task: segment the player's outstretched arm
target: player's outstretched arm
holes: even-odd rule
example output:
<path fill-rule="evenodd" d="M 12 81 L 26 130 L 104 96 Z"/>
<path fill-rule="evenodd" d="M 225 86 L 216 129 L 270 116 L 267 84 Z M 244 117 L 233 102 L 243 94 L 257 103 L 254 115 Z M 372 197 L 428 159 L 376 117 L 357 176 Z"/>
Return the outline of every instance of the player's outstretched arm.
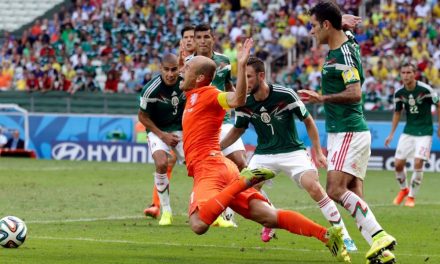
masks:
<path fill-rule="evenodd" d="M 390 134 L 388 136 L 385 141 L 385 146 L 388 147 L 393 139 L 395 131 L 397 127 L 398 123 L 400 119 L 401 113 L 401 111 L 395 111 L 393 115 L 392 122 L 392 126 Z"/>
<path fill-rule="evenodd" d="M 348 104 L 357 103 L 361 101 L 362 95 L 360 84 L 359 82 L 347 85 L 345 90 L 339 93 L 323 95 L 319 94 L 314 91 L 308 90 L 299 90 L 298 92 L 302 101 L 310 103 L 323 103 L 328 102 L 333 103 Z"/>
<path fill-rule="evenodd" d="M 233 127 L 223 139 L 221 140 L 220 145 L 220 146 L 222 150 L 228 147 L 233 144 L 236 140 L 238 140 L 245 131 L 245 128 L 241 128 Z"/>
<path fill-rule="evenodd" d="M 239 45 L 238 49 L 237 58 L 237 83 L 235 92 L 228 92 L 226 97 L 229 108 L 235 108 L 244 105 L 246 101 L 247 90 L 247 86 L 246 67 L 248 59 L 250 55 L 250 51 L 253 46 L 253 39 L 246 39 L 243 45 Z"/>
<path fill-rule="evenodd" d="M 148 114 L 140 110 L 138 112 L 138 118 L 139 122 L 141 122 L 148 131 L 150 131 L 156 135 L 164 142 L 168 145 L 174 147 L 177 145 L 180 140 L 178 136 L 174 134 L 165 132 L 158 128 L 155 124 L 151 119 Z"/>
<path fill-rule="evenodd" d="M 316 154 L 316 164 L 318 168 L 327 168 L 327 160 L 325 156 L 322 152 L 322 149 L 320 144 L 319 133 L 315 123 L 312 117 L 310 115 L 305 119 L 303 121 L 306 127 L 308 135 L 312 142 L 312 146 Z"/>

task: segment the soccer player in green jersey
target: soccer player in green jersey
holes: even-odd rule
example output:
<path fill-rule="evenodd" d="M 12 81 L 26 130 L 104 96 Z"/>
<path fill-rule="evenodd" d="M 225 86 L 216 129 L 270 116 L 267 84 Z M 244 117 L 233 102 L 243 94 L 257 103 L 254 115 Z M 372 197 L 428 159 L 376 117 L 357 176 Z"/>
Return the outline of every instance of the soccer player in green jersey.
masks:
<path fill-rule="evenodd" d="M 213 29 L 207 24 L 200 24 L 195 27 L 194 32 L 195 52 L 184 60 L 188 61 L 197 55 L 205 56 L 212 59 L 216 63 L 217 67 L 215 75 L 211 85 L 215 86 L 222 91 L 234 91 L 235 89 L 231 80 L 231 67 L 229 58 L 226 56 L 213 50 L 215 42 L 215 34 Z M 235 163 L 240 171 L 247 166 L 245 148 L 241 138 L 239 138 L 227 148 L 222 151 L 224 155 Z M 225 227 L 236 226 L 232 219 L 233 219 L 233 211 L 228 207 L 223 215 L 224 220 L 220 218 L 213 224 Z M 226 136 L 226 135 L 233 127 L 230 120 L 230 115 L 229 112 L 226 116 L 221 128 L 220 140 Z"/>
<path fill-rule="evenodd" d="M 235 126 L 220 143 L 222 148 L 227 147 L 243 134 L 251 122 L 258 136 L 258 143 L 254 154 L 248 165 L 249 169 L 262 167 L 267 168 L 277 173 L 282 171 L 287 175 L 301 188 L 306 190 L 312 199 L 316 201 L 326 219 L 332 224 L 343 228 L 344 242 L 348 251 L 357 251 L 356 246 L 346 230 L 344 223 L 334 201 L 330 199 L 319 182 L 318 172 L 307 152 L 303 143 L 298 137 L 294 115 L 304 123 L 316 154 L 317 167 L 327 167 L 327 161 L 322 151 L 317 128 L 313 119 L 296 93 L 291 89 L 275 84 L 268 84 L 265 80 L 265 69 L 263 61 L 255 57 L 250 57 L 247 63 L 248 94 L 245 105 L 236 109 L 236 119 Z M 266 243 L 271 237 L 269 228 L 263 228 L 262 239 Z"/>
<path fill-rule="evenodd" d="M 328 44 L 330 49 L 325 60 L 322 70 L 322 95 L 308 89 L 299 91 L 301 98 L 304 102 L 317 103 L 323 103 L 326 115 L 326 130 L 328 134 L 327 145 L 328 155 L 327 192 L 330 197 L 342 205 L 354 218 L 360 231 L 364 237 L 372 246 L 366 254 L 367 263 L 391 263 L 396 259 L 389 250 L 393 250 L 396 242 L 395 238 L 385 232 L 376 219 L 368 205 L 363 199 L 363 184 L 370 154 L 371 136 L 363 113 L 361 97 L 361 84 L 364 80 L 359 48 L 351 34 L 346 34 L 342 29 L 342 16 L 339 7 L 333 1 L 321 1 L 310 10 L 311 35 L 315 37 L 318 44 Z"/>
<path fill-rule="evenodd" d="M 399 205 L 407 195 L 405 206 L 415 207 L 415 196 L 416 196 L 423 178 L 423 170 L 424 162 L 429 159 L 432 141 L 433 127 L 433 122 L 431 112 L 431 104 L 436 105 L 439 125 L 436 136 L 440 137 L 440 105 L 438 96 L 428 84 L 416 80 L 416 67 L 410 63 L 404 63 L 400 69 L 400 75 L 403 83 L 403 87 L 395 92 L 394 96 L 395 110 L 392 121 L 392 126 L 391 131 L 384 144 L 388 147 L 393 138 L 397 126 L 403 109 L 405 109 L 406 115 L 406 124 L 403 133 L 399 139 L 395 155 L 395 170 L 396 178 L 400 186 L 400 191 L 393 201 L 394 205 Z M 405 165 L 407 160 L 414 157 L 414 168 L 410 183 L 410 189 L 407 185 Z"/>
<path fill-rule="evenodd" d="M 195 27 L 191 25 L 189 25 L 184 27 L 181 31 L 181 38 L 179 50 L 179 67 L 181 68 L 184 66 L 185 58 L 189 56 L 194 53 L 195 49 L 194 36 L 194 31 Z"/>
<path fill-rule="evenodd" d="M 162 59 L 160 68 L 161 74 L 152 79 L 142 90 L 140 97 L 140 108 L 138 114 L 139 121 L 144 125 L 148 133 L 148 142 L 156 168 L 154 175 L 154 182 L 158 192 L 162 213 L 159 225 L 170 225 L 172 222 L 172 212 L 170 204 L 169 191 L 169 180 L 167 176 L 168 158 L 172 149 L 179 160 L 184 161 L 183 148 L 181 139 L 182 133 L 182 116 L 185 103 L 185 98 L 183 93 L 179 87 L 180 79 L 179 74 L 178 59 L 176 55 L 172 54 L 166 54 Z M 146 214 L 152 213 L 148 211 Z"/>

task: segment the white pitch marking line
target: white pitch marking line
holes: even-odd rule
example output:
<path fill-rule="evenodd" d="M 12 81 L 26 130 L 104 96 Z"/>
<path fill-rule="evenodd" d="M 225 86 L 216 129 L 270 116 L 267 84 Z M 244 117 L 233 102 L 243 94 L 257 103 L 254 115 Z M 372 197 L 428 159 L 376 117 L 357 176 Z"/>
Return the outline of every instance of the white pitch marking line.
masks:
<path fill-rule="evenodd" d="M 192 245 L 176 243 L 168 243 L 146 242 L 141 242 L 126 240 L 118 240 L 98 239 L 78 237 L 76 238 L 62 238 L 46 236 L 32 236 L 31 239 L 50 240 L 78 241 L 82 241 L 102 243 L 115 243 L 126 244 L 149 245 L 167 246 L 186 247 L 194 247 L 213 248 L 234 249 L 238 248 L 235 246 L 214 245 L 206 244 L 192 244 Z M 328 250 L 316 250 L 295 248 L 273 247 L 275 248 L 261 247 L 254 247 L 244 246 L 244 248 L 255 250 L 259 250 L 270 251 L 270 250 L 277 251 L 289 251 L 312 252 L 328 252 Z M 440 257 L 440 254 L 418 254 L 398 253 L 399 256 L 430 257 Z M 363 252 L 352 252 L 349 254 L 363 254 Z"/>
<path fill-rule="evenodd" d="M 89 218 L 67 219 L 59 219 L 37 220 L 26 220 L 26 223 L 39 224 L 63 223 L 84 222 L 107 221 L 117 220 L 138 219 L 142 219 L 146 217 L 135 215 L 132 216 L 113 216 L 93 218 Z M 314 205 L 312 206 L 306 206 L 290 208 L 285 208 L 292 210 L 304 210 L 315 209 L 318 207 Z M 374 204 L 370 206 L 373 208 L 376 207 L 398 207 L 391 204 Z M 436 206 L 440 205 L 440 202 L 426 203 L 420 202 L 416 205 L 432 205 Z M 179 216 L 188 216 L 184 213 Z"/>

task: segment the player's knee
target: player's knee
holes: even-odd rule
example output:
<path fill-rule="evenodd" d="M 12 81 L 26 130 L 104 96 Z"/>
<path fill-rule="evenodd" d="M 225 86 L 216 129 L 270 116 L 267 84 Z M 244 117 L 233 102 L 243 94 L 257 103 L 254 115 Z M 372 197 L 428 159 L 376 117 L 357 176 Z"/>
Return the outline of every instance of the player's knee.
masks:
<path fill-rule="evenodd" d="M 208 225 L 198 218 L 193 215 L 192 215 L 189 222 L 191 230 L 195 233 L 199 235 L 206 233 L 209 228 L 209 225 Z"/>
<path fill-rule="evenodd" d="M 256 199 L 251 201 L 250 208 L 250 213 L 251 219 L 261 224 L 266 227 L 276 227 L 277 223 L 277 210 L 274 208 L 270 206 L 265 202 Z"/>
<path fill-rule="evenodd" d="M 160 173 L 166 173 L 168 165 L 168 164 L 167 160 L 160 160 L 156 161 L 156 171 Z"/>
<path fill-rule="evenodd" d="M 328 195 L 331 199 L 335 201 L 339 201 L 342 195 L 343 195 L 343 191 L 337 186 L 327 185 L 326 191 Z"/>

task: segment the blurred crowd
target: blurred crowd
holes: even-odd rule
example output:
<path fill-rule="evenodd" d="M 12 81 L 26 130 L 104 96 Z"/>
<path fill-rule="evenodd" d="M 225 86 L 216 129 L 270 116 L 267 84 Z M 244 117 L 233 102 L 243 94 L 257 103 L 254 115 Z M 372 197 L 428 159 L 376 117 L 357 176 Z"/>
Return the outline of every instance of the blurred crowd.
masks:
<path fill-rule="evenodd" d="M 216 29 L 216 50 L 228 56 L 234 69 L 237 42 L 250 35 L 257 43 L 254 53 L 262 59 L 271 61 L 271 80 L 296 89 L 309 89 L 320 90 L 320 69 L 327 51 L 325 47 L 315 47 L 310 37 L 307 11 L 317 0 L 279 0 L 275 1 L 263 0 L 221 1 L 157 0 L 78 0 L 62 8 L 49 19 L 38 19 L 18 37 L 5 33 L 0 53 L 0 90 L 41 91 L 59 90 L 74 93 L 78 91 L 136 93 L 158 72 L 160 57 L 169 52 L 178 54 L 181 28 L 189 24 L 209 23 Z M 440 3 L 435 0 L 385 0 L 381 6 L 378 0 L 366 1 L 366 14 L 361 25 L 353 32 L 361 47 L 366 78 L 363 87 L 367 109 L 389 109 L 392 105 L 392 94 L 399 85 L 398 67 L 402 60 L 410 58 L 418 65 L 420 72 L 418 78 L 426 81 L 435 87 L 440 87 L 439 69 L 440 65 Z M 358 14 L 361 0 L 337 0 L 345 13 Z M 287 67 L 288 50 L 297 55 L 295 61 Z"/>

